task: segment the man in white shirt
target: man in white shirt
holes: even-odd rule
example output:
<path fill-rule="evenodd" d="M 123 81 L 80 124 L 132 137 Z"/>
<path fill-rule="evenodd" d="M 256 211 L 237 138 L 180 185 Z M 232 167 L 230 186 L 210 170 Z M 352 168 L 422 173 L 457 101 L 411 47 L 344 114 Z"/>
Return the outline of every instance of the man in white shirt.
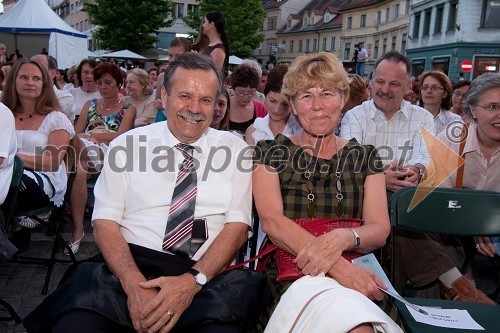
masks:
<path fill-rule="evenodd" d="M 110 270 L 105 275 L 111 279 L 97 275 L 98 269 L 93 267 L 92 293 L 106 298 L 111 287 L 111 298 L 116 307 L 91 301 L 90 309 L 86 303 L 78 303 L 77 308 L 93 311 L 75 311 L 67 313 L 57 322 L 53 332 L 97 332 L 97 325 L 105 328 L 102 332 L 121 331 L 146 331 L 151 332 L 170 331 L 205 283 L 221 273 L 234 258 L 237 252 L 247 239 L 248 231 L 251 227 L 251 152 L 243 141 L 230 133 L 209 129 L 215 104 L 223 86 L 220 74 L 211 60 L 197 53 L 185 53 L 170 64 L 165 79 L 165 106 L 168 111 L 168 121 L 132 130 L 114 140 L 110 145 L 103 170 L 95 187 L 96 200 L 93 217 L 94 237 Z M 193 156 L 197 183 L 193 233 L 198 219 L 205 219 L 206 242 L 191 256 L 187 257 L 163 249 L 168 218 L 172 207 L 177 205 L 172 198 L 182 162 L 187 158 L 178 148 L 179 143 L 194 146 Z M 86 268 L 80 268 L 58 290 L 69 298 L 84 302 L 89 294 L 78 282 L 77 292 L 71 287 L 72 281 L 86 281 L 81 276 Z M 39 320 L 48 320 L 40 314 L 61 311 L 61 306 L 49 307 L 57 296 L 53 294 L 25 320 L 25 327 L 43 327 Z M 239 324 L 217 323 L 203 326 L 204 332 L 239 332 Z M 189 332 L 198 332 L 199 327 L 190 327 Z M 76 320 L 79 328 L 75 331 Z"/>
<path fill-rule="evenodd" d="M 376 63 L 373 78 L 370 83 L 372 99 L 348 111 L 343 118 L 341 128 L 341 137 L 348 139 L 355 138 L 362 144 L 371 144 L 378 148 L 381 158 L 386 162 L 386 189 L 392 193 L 404 187 L 417 185 L 424 173 L 425 168 L 429 165 L 429 156 L 423 140 L 420 128 L 424 128 L 430 133 L 434 133 L 434 120 L 432 114 L 426 110 L 403 100 L 403 96 L 411 89 L 411 64 L 407 58 L 395 51 L 389 51 Z M 394 270 L 395 276 L 393 284 L 398 292 L 402 293 L 408 279 L 416 290 L 424 290 L 427 297 L 439 297 L 439 289 L 448 290 L 461 275 L 457 268 L 457 263 L 448 254 L 443 243 L 443 239 L 438 235 L 406 231 L 395 229 L 394 234 L 394 242 L 393 246 L 395 255 Z M 487 297 L 469 283 L 466 289 L 460 291 L 461 300 L 465 299 L 470 302 L 488 302 Z"/>
<path fill-rule="evenodd" d="M 56 95 L 58 99 L 60 105 L 62 109 L 61 111 L 65 113 L 73 123 L 75 118 L 74 107 L 74 98 L 71 93 L 67 91 L 58 89 L 54 83 L 53 87 Z M 53 82 L 56 75 L 58 68 L 57 60 L 53 57 L 43 54 L 34 55 L 32 58 L 30 58 L 39 62 L 47 69 Z"/>
<path fill-rule="evenodd" d="M 368 52 L 363 46 L 363 42 L 359 42 L 357 46 L 356 46 L 358 51 L 357 60 L 355 70 L 357 75 L 359 75 L 364 78 L 365 72 L 365 68 L 366 62 L 368 58 Z"/>
<path fill-rule="evenodd" d="M 417 184 L 429 162 L 429 158 L 421 132 L 420 126 L 433 133 L 434 120 L 431 114 L 423 108 L 411 104 L 402 99 L 411 87 L 410 72 L 410 65 L 408 59 L 395 51 L 389 51 L 376 64 L 373 78 L 370 83 L 372 99 L 348 111 L 342 119 L 340 136 L 346 139 L 356 138 L 359 143 L 373 145 L 378 148 L 383 162 L 387 165 L 386 178 L 386 184 L 387 190 L 394 192 L 403 187 Z"/>

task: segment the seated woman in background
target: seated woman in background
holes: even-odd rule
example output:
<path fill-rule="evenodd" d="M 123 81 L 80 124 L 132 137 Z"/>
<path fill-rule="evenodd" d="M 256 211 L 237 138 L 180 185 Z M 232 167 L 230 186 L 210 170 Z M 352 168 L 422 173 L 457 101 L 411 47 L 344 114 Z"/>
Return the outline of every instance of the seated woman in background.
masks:
<path fill-rule="evenodd" d="M 467 119 L 463 111 L 463 104 L 467 97 L 467 94 L 471 84 L 471 81 L 467 80 L 461 80 L 453 85 L 452 106 L 451 111 L 456 114 L 462 117 L 462 120 L 466 123 L 470 123 L 472 119 Z"/>
<path fill-rule="evenodd" d="M 227 90 L 223 89 L 218 99 L 214 108 L 214 112 L 212 121 L 210 127 L 216 129 L 225 131 L 229 131 L 229 119 L 230 99 L 229 94 Z"/>
<path fill-rule="evenodd" d="M 23 162 L 24 170 L 18 197 L 18 210 L 30 210 L 48 206 L 60 207 L 63 203 L 67 184 L 66 166 L 63 160 L 65 156 L 69 143 L 75 133 L 72 123 L 62 111 L 53 89 L 53 83 L 46 69 L 36 60 L 21 59 L 14 64 L 8 76 L 5 90 L 2 96 L 2 103 L 12 110 L 15 118 L 15 125 L 18 145 L 17 154 Z M 22 230 L 13 235 L 13 241 L 20 249 L 29 245 L 30 233 Z M 28 228 L 35 228 L 39 223 L 26 217 L 21 216 L 17 218 L 18 225 Z"/>
<path fill-rule="evenodd" d="M 263 229 L 273 243 L 290 255 L 296 256 L 295 263 L 305 277 L 298 280 L 275 280 L 278 275 L 276 253 L 271 256 L 264 268 L 264 272 L 268 274 L 273 301 L 270 307 L 262 311 L 260 324 L 265 328 L 269 314 L 273 314 L 266 328 L 266 332 L 288 332 L 302 307 L 318 292 L 325 291 L 319 298 L 324 307 L 318 309 L 312 302 L 298 321 L 295 332 L 330 332 L 334 326 L 336 332 L 374 332 L 374 326 L 385 332 L 402 332 L 398 326 L 369 299 L 381 300 L 384 296 L 378 288 L 387 288 L 373 272 L 342 257 L 344 251 L 367 253 L 383 246 L 390 231 L 384 176 L 378 152 L 372 145 L 361 145 L 354 141 L 348 141 L 335 135 L 334 130 L 340 119 L 342 109 L 348 97 L 349 87 L 347 76 L 339 59 L 327 52 L 320 53 L 301 56 L 296 59 L 284 77 L 282 93 L 303 128 L 302 132 L 289 138 L 279 133 L 273 141 L 258 141 L 255 150 L 255 168 L 253 172 L 253 191 L 255 203 Z M 321 218 L 338 218 L 362 218 L 364 224 L 350 228 L 337 228 L 316 238 L 293 219 L 302 219 L 309 223 Z M 313 323 L 314 328 L 301 328 L 305 322 Z M 285 293 L 286 301 L 280 302 L 281 297 L 290 286 L 290 292 Z M 355 318 L 349 315 L 354 312 L 358 314 Z"/>
<path fill-rule="evenodd" d="M 365 81 L 360 75 L 353 74 L 349 74 L 348 77 L 350 90 L 349 88 L 349 97 L 347 101 L 342 110 L 342 114 L 370 99 L 370 95 Z"/>
<path fill-rule="evenodd" d="M 434 116 L 434 134 L 437 135 L 446 129 L 448 125 L 457 122 L 462 122 L 461 117 L 448 110 L 451 108 L 452 88 L 451 80 L 441 71 L 435 69 L 434 71 L 424 72 L 420 77 L 420 95 L 419 104 Z"/>
<path fill-rule="evenodd" d="M 123 97 L 121 100 L 132 104 L 136 109 L 136 116 L 135 118 L 134 127 L 149 125 L 155 121 L 157 110 L 154 104 L 155 100 L 153 93 L 153 88 L 148 74 L 145 70 L 138 68 L 134 68 L 128 72 L 126 79 L 126 89 L 128 96 Z"/>
<path fill-rule="evenodd" d="M 89 100 L 84 106 L 75 127 L 77 137 L 72 143 L 77 154 L 76 164 L 76 175 L 72 186 L 70 199 L 71 213 L 74 225 L 69 245 L 73 252 L 77 253 L 84 234 L 83 224 L 85 207 L 87 200 L 87 178 L 89 170 L 89 161 L 84 149 L 87 145 L 94 144 L 102 148 L 101 144 L 107 145 L 119 135 L 133 128 L 136 111 L 135 107 L 124 101 L 120 101 L 118 93 L 123 79 L 123 72 L 118 66 L 110 63 L 99 63 L 93 71 L 93 76 L 96 81 L 99 92 L 102 98 Z"/>
<path fill-rule="evenodd" d="M 431 162 L 426 172 L 426 176 L 421 184 L 428 187 L 460 187 L 478 190 L 488 190 L 500 192 L 500 131 L 498 127 L 500 120 L 500 73 L 487 73 L 476 78 L 471 84 L 463 107 L 464 115 L 473 121 L 468 125 L 466 138 L 461 155 L 464 159 L 464 165 L 462 179 L 457 181 L 457 172 L 450 173 L 449 162 L 455 160 L 460 148 L 460 139 L 452 136 L 453 132 L 442 132 L 437 136 L 449 149 L 442 149 L 437 145 L 430 149 Z M 463 266 L 465 254 L 461 237 L 448 237 L 436 235 L 434 236 L 442 245 L 443 249 L 441 254 L 449 258 L 450 268 L 439 280 L 441 293 L 448 299 L 489 304 L 497 304 L 475 286 L 459 271 Z M 495 256 L 495 247 L 489 237 L 475 237 L 475 246 L 477 251 L 482 254 L 491 257 Z M 435 255 L 434 251 L 426 256 L 421 254 L 415 261 L 416 267 L 422 267 L 428 265 L 430 257 Z M 460 135 L 460 131 L 454 131 L 455 135 Z"/>
<path fill-rule="evenodd" d="M 255 69 L 245 66 L 239 66 L 232 74 L 232 86 L 235 94 L 231 98 L 230 122 L 229 129 L 239 132 L 243 137 L 248 127 L 253 124 L 256 118 L 267 116 L 267 111 L 265 105 L 261 102 L 254 99 L 255 94 L 259 81 L 259 77 Z"/>
<path fill-rule="evenodd" d="M 280 133 L 289 137 L 299 133 L 302 129 L 295 116 L 291 115 L 290 106 L 285 100 L 281 92 L 282 85 L 284 76 L 288 70 L 288 65 L 278 65 L 271 70 L 268 75 L 266 85 L 264 89 L 265 101 L 265 105 L 268 113 L 265 117 L 255 119 L 254 123 L 246 130 L 245 139 L 250 146 L 261 140 L 272 140 Z"/>

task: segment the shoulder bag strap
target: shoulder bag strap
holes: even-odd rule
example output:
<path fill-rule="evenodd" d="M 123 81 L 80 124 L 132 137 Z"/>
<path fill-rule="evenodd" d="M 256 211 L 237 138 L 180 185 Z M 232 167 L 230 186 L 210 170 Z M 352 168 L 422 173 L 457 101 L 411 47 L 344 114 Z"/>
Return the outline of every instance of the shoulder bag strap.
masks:
<path fill-rule="evenodd" d="M 459 152 L 458 155 L 463 158 L 463 154 L 467 137 L 468 135 L 468 125 L 464 124 L 462 128 L 462 131 L 460 139 L 461 139 L 459 148 Z M 462 164 L 460 164 L 461 160 L 460 158 L 459 160 L 459 166 L 457 172 L 456 183 L 455 187 L 458 188 L 462 188 L 463 186 L 464 169 L 465 165 L 465 158 Z"/>

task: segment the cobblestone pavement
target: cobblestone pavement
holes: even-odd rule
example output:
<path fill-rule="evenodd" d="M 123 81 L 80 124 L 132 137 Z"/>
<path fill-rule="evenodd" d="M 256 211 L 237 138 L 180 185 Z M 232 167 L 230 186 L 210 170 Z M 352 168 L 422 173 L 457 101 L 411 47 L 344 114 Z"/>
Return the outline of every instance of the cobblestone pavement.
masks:
<path fill-rule="evenodd" d="M 0 297 L 11 304 L 21 318 L 23 318 L 38 305 L 41 303 L 46 296 L 41 294 L 47 270 L 46 266 L 30 264 L 9 263 L 7 264 L 0 264 Z M 53 237 L 46 236 L 44 230 L 35 230 L 32 234 L 32 240 L 30 249 L 22 254 L 26 256 L 50 257 Z M 93 239 L 90 223 L 86 220 L 85 227 L 86 234 L 81 244 L 80 249 L 76 256 L 76 260 L 82 260 L 95 255 L 98 251 Z M 68 263 L 56 263 L 52 275 L 49 286 L 48 294 L 50 294 L 57 286 L 66 269 L 71 265 Z M 26 332 L 22 324 L 16 325 L 12 322 L 0 322 L 0 333 L 15 333 Z M 62 235 L 65 240 L 69 240 L 72 223 L 66 223 Z M 64 255 L 61 249 L 56 257 L 62 259 L 68 259 L 69 257 Z M 0 316 L 6 316 L 7 312 L 0 305 Z"/>

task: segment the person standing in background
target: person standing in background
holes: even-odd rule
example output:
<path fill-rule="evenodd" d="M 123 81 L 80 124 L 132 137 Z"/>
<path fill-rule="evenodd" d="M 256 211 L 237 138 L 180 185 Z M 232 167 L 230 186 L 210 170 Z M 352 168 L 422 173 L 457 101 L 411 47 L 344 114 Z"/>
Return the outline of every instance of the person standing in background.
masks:
<path fill-rule="evenodd" d="M 210 12 L 205 15 L 205 20 L 203 24 L 203 34 L 207 36 L 209 40 L 209 44 L 203 53 L 204 54 L 210 56 L 218 69 L 222 71 L 225 78 L 227 76 L 229 57 L 230 52 L 229 43 L 225 30 L 226 26 L 225 16 L 219 12 Z"/>
<path fill-rule="evenodd" d="M 366 61 L 368 58 L 368 54 L 367 50 L 363 47 L 363 42 L 359 42 L 357 46 L 358 54 L 358 56 L 356 66 L 356 74 L 359 75 L 364 78 L 365 74 L 365 67 Z"/>

